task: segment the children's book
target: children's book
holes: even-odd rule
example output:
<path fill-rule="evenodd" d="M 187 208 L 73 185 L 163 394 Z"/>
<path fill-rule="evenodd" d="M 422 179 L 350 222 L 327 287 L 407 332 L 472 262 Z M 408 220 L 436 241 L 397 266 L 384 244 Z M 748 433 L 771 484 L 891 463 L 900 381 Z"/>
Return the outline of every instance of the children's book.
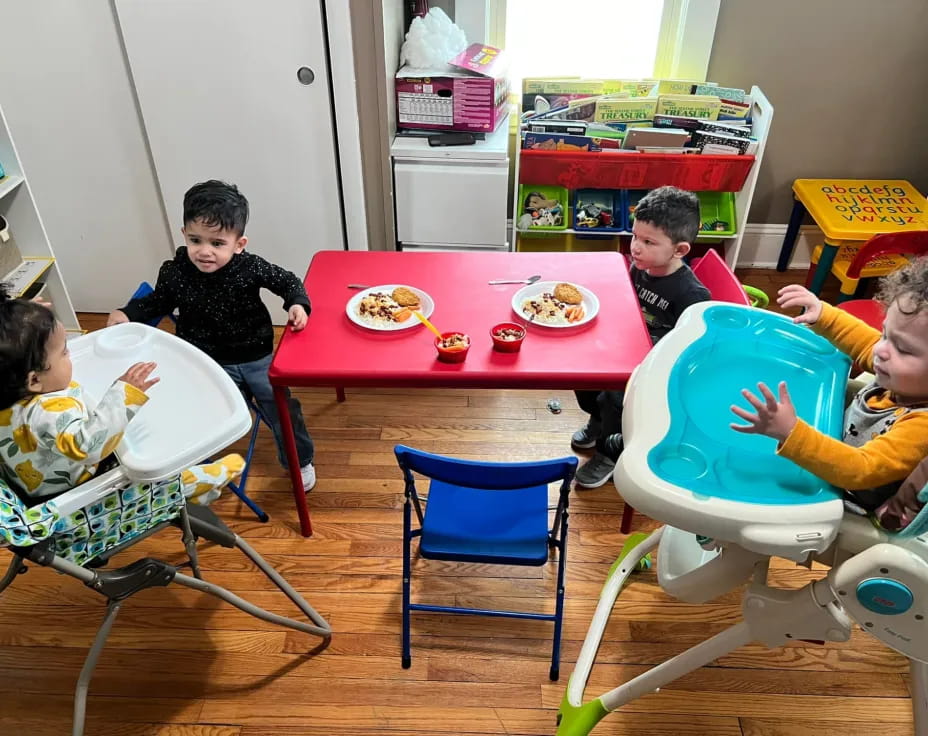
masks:
<path fill-rule="evenodd" d="M 526 125 L 526 129 L 531 132 L 542 133 L 557 133 L 569 135 L 578 135 L 582 136 L 586 134 L 588 124 L 582 121 L 571 121 L 539 119 L 529 121 Z"/>
<path fill-rule="evenodd" d="M 722 87 L 713 83 L 697 84 L 692 92 L 697 95 L 710 95 L 719 97 L 720 99 L 743 103 L 746 95 L 745 90 L 737 88 Z"/>
<path fill-rule="evenodd" d="M 749 126 L 745 125 L 735 125 L 725 122 L 701 120 L 699 130 L 710 132 L 724 133 L 737 136 L 744 138 L 751 138 L 751 130 Z"/>
<path fill-rule="evenodd" d="M 620 141 L 613 139 L 603 139 L 586 136 L 568 135 L 556 133 L 534 133 L 528 132 L 523 139 L 522 148 L 532 150 L 563 151 L 600 151 L 610 148 L 619 148 Z"/>
<path fill-rule="evenodd" d="M 614 93 L 624 93 L 631 97 L 656 97 L 658 93 L 657 90 L 658 85 L 655 81 L 641 80 L 636 80 L 606 79 L 603 83 L 602 91 L 605 96 Z"/>
<path fill-rule="evenodd" d="M 658 86 L 657 95 L 690 95 L 696 85 L 701 83 L 697 80 L 661 79 L 659 80 L 647 80 L 652 82 L 656 81 Z"/>
<path fill-rule="evenodd" d="M 657 104 L 657 98 L 639 98 L 619 99 L 601 98 L 596 101 L 593 121 L 601 123 L 618 122 L 632 122 L 649 121 L 653 119 Z"/>
<path fill-rule="evenodd" d="M 749 117 L 751 105 L 747 102 L 740 102 L 724 99 L 721 102 L 718 119 L 727 120 L 744 120 Z"/>
<path fill-rule="evenodd" d="M 717 97 L 704 95 L 700 96 L 692 95 L 662 95 L 658 99 L 656 114 L 665 115 L 691 117 L 714 120 L 718 118 L 721 105 L 721 100 Z"/>

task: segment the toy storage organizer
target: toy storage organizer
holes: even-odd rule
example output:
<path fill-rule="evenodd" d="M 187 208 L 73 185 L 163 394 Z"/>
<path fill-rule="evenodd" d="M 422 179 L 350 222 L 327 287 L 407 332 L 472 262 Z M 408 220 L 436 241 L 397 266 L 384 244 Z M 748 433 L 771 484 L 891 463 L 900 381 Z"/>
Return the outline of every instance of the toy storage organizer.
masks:
<path fill-rule="evenodd" d="M 722 241 L 726 260 L 731 269 L 737 265 L 744 230 L 773 115 L 773 107 L 759 88 L 755 86 L 750 91 L 752 102 L 752 132 L 758 143 L 756 155 L 721 155 L 545 151 L 516 149 L 516 183 L 513 206 L 513 242 L 516 250 L 615 250 L 617 236 L 630 234 L 629 207 L 647 190 L 665 185 L 671 185 L 696 192 L 700 199 L 702 222 L 727 221 L 728 229 L 700 231 L 699 241 Z M 525 195 L 543 190 L 548 197 L 559 199 L 564 212 L 563 226 L 520 230 L 518 224 Z M 587 203 L 586 196 L 595 201 L 612 201 L 613 216 L 610 226 L 591 228 L 577 227 L 575 212 L 576 202 Z"/>

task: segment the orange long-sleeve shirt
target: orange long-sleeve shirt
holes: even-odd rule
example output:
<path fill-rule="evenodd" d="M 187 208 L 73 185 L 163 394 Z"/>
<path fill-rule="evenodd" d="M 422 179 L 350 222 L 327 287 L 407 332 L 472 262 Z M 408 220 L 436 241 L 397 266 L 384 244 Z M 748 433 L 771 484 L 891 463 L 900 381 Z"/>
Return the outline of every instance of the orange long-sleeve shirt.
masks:
<path fill-rule="evenodd" d="M 898 404 L 889 391 L 867 400 L 867 407 L 877 411 L 899 406 L 894 415 L 895 421 L 884 434 L 879 434 L 857 448 L 821 433 L 802 420 L 798 421 L 789 435 L 780 445 L 777 452 L 831 484 L 849 490 L 865 490 L 904 480 L 928 454 L 928 411 L 918 411 L 926 405 L 904 406 Z M 823 303 L 822 315 L 812 328 L 868 371 L 873 369 L 873 349 L 880 338 L 880 332 L 845 312 Z"/>

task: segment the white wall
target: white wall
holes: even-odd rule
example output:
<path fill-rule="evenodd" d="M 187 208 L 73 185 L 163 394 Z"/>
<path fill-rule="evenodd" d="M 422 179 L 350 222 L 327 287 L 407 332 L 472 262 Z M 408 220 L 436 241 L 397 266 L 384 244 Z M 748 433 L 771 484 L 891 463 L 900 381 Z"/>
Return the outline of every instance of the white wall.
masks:
<path fill-rule="evenodd" d="M 0 67 L 0 100 L 75 309 L 86 311 L 107 311 L 124 303 L 140 281 L 156 279 L 158 267 L 173 251 L 130 80 L 110 0 L 2 0 L 2 63 Z"/>

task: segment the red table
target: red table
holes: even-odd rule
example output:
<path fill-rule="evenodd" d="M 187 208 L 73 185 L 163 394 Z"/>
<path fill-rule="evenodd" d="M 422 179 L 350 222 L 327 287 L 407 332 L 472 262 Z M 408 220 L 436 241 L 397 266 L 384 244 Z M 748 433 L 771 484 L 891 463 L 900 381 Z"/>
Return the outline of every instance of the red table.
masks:
<path fill-rule="evenodd" d="M 314 255 L 304 282 L 313 306 L 306 328 L 300 332 L 285 331 L 268 372 L 281 418 L 287 416 L 284 387 L 443 387 L 547 389 L 599 389 L 622 388 L 651 345 L 623 256 L 617 252 L 599 253 L 368 252 L 322 251 Z M 488 285 L 488 280 L 525 278 L 539 273 L 543 280 L 561 280 L 581 284 L 594 292 L 600 300 L 600 312 L 588 325 L 560 330 L 529 323 L 521 351 L 510 355 L 493 351 L 489 330 L 502 321 L 518 321 L 511 307 L 512 296 L 522 285 Z M 471 346 L 464 364 L 446 364 L 437 361 L 433 335 L 422 325 L 388 334 L 359 327 L 349 320 L 344 307 L 356 292 L 345 287 L 349 284 L 406 284 L 424 290 L 436 301 L 431 320 L 441 331 L 461 331 L 471 336 Z M 304 537 L 312 533 L 291 423 L 282 421 L 293 491 Z"/>

